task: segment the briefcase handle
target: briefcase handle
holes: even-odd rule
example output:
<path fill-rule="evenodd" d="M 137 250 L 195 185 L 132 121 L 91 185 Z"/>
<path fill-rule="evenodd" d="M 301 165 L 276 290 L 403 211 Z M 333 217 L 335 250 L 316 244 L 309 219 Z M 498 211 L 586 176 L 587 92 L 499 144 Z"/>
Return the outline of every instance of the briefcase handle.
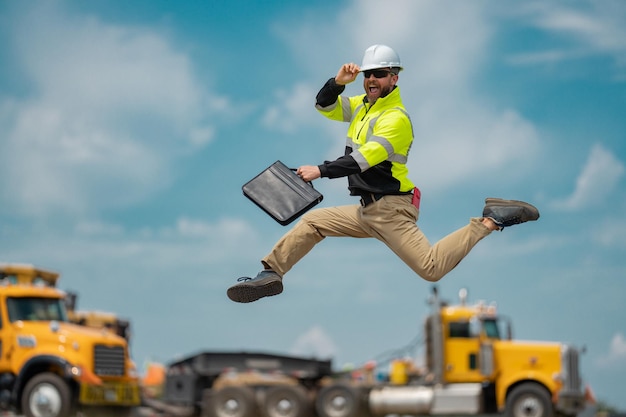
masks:
<path fill-rule="evenodd" d="M 313 183 L 310 181 L 304 181 L 308 184 L 313 188 L 314 188 Z M 296 171 L 297 173 L 297 168 L 288 168 L 295 173 Z"/>

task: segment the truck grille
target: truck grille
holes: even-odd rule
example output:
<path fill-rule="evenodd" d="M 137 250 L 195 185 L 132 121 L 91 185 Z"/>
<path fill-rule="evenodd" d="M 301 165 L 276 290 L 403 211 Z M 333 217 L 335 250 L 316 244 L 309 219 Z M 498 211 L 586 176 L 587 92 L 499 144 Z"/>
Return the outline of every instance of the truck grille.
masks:
<path fill-rule="evenodd" d="M 579 372 L 579 354 L 578 350 L 570 346 L 565 346 L 562 352 L 562 360 L 564 372 L 564 390 L 580 390 L 581 386 L 581 380 Z"/>
<path fill-rule="evenodd" d="M 123 376 L 125 373 L 125 351 L 123 346 L 116 346 L 96 345 L 94 348 L 94 373 L 99 376 Z"/>
<path fill-rule="evenodd" d="M 555 408 L 559 415 L 563 415 L 574 416 L 581 412 L 585 407 L 585 395 L 582 386 L 582 381 L 579 369 L 579 357 L 580 353 L 578 349 L 567 345 L 562 345 L 562 368 L 563 386 L 561 390 L 558 394 L 557 403 Z"/>

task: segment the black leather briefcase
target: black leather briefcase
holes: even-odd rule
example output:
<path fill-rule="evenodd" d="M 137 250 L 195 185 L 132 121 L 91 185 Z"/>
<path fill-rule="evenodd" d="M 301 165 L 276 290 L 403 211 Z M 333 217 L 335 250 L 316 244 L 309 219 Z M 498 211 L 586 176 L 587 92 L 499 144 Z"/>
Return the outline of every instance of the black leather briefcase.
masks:
<path fill-rule="evenodd" d="M 290 223 L 323 200 L 323 195 L 314 188 L 312 184 L 301 179 L 295 172 L 280 161 L 276 161 L 242 187 L 244 195 L 279 223 L 284 226 Z"/>

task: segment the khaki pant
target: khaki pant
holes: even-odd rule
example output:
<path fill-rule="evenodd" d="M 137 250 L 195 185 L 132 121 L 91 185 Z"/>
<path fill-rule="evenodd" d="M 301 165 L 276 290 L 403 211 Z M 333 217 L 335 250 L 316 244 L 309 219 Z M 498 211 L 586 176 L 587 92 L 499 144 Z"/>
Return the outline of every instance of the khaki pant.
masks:
<path fill-rule="evenodd" d="M 471 218 L 469 224 L 448 235 L 432 246 L 417 225 L 418 211 L 411 203 L 412 195 L 389 195 L 365 207 L 354 205 L 315 209 L 305 214 L 295 226 L 277 242 L 269 255 L 262 259 L 263 264 L 270 267 L 282 277 L 318 243 L 326 237 L 376 238 L 384 243 L 414 271 L 422 278 L 429 281 L 437 281 L 454 268 L 470 251 L 478 241 L 490 234 L 491 230 L 481 223 L 481 218 Z"/>

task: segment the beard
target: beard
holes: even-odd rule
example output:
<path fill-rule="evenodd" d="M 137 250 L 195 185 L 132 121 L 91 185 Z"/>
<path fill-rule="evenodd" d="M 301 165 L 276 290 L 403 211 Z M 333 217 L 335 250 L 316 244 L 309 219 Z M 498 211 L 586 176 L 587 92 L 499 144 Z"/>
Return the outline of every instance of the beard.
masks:
<path fill-rule="evenodd" d="M 380 99 L 385 97 L 389 94 L 390 94 L 393 89 L 395 86 L 388 86 L 386 87 L 381 89 Z"/>
<path fill-rule="evenodd" d="M 386 86 L 384 87 L 378 87 L 380 88 L 380 92 L 379 94 L 371 97 L 368 91 L 367 98 L 369 103 L 372 104 L 379 98 L 383 98 L 390 94 L 396 86 Z"/>

